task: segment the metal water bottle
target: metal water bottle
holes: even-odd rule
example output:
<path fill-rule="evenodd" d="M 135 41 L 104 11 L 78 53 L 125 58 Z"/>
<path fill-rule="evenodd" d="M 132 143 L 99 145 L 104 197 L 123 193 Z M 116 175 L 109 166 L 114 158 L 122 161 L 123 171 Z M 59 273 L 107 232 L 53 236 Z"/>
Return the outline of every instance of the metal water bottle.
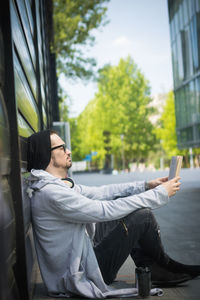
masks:
<path fill-rule="evenodd" d="M 151 283 L 151 273 L 149 268 L 147 267 L 137 267 L 135 270 L 135 286 L 138 290 L 138 293 L 141 298 L 147 298 L 149 295 L 150 297 Z"/>

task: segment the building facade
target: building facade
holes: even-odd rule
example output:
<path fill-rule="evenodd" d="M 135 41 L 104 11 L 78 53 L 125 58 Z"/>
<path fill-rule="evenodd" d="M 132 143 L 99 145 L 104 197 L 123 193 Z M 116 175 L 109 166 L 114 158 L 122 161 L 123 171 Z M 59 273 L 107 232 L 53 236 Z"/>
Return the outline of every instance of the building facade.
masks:
<path fill-rule="evenodd" d="M 172 54 L 173 77 L 174 85 L 176 120 L 176 127 L 178 142 L 178 146 L 180 149 L 194 147 L 200 147 L 200 0 L 168 0 L 169 21 L 170 27 L 171 46 Z"/>

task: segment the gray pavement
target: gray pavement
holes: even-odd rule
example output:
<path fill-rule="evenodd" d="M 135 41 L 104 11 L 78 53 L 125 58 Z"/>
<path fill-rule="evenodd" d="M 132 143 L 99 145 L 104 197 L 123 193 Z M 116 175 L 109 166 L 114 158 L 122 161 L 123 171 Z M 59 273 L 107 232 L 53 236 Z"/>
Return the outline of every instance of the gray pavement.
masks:
<path fill-rule="evenodd" d="M 168 254 L 175 259 L 188 264 L 200 264 L 200 179 L 200 169 L 182 169 L 180 174 L 182 183 L 180 191 L 172 198 L 169 204 L 154 211 L 157 220 L 160 225 L 163 243 Z M 126 173 L 117 175 L 97 174 L 74 174 L 73 177 L 77 183 L 88 185 L 94 185 L 98 186 L 104 184 L 125 182 L 135 180 L 147 180 L 168 175 L 168 171 L 158 171 L 156 172 L 142 172 Z M 161 299 L 166 300 L 200 300 L 200 277 L 174 288 L 164 288 L 164 294 Z M 120 270 L 115 285 L 117 287 L 132 287 L 134 284 L 134 264 L 130 256 Z M 45 295 L 45 290 L 41 281 L 40 275 L 38 270 L 37 284 L 34 299 L 51 299 Z M 155 296 L 147 299 L 155 299 Z"/>

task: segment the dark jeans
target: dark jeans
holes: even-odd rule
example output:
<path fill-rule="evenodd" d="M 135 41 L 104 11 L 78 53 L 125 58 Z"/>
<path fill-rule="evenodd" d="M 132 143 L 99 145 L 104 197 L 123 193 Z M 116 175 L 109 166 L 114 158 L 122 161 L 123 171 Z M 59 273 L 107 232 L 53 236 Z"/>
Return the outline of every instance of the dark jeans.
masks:
<path fill-rule="evenodd" d="M 137 266 L 147 266 L 155 262 L 167 263 L 168 258 L 164 252 L 160 237 L 160 230 L 155 218 L 150 209 L 146 208 L 142 208 L 137 210 L 120 220 L 102 223 L 97 224 L 95 239 L 94 238 L 95 244 L 94 249 L 102 275 L 106 283 L 109 284 L 113 282 L 120 268 L 130 254 L 136 265 Z"/>

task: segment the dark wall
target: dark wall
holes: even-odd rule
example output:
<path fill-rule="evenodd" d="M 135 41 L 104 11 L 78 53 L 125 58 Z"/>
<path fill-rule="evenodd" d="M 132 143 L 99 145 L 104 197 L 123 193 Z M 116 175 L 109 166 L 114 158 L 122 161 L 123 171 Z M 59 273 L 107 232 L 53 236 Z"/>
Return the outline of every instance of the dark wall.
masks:
<path fill-rule="evenodd" d="M 26 174 L 26 157 L 27 137 L 37 131 L 51 127 L 54 117 L 52 112 L 58 110 L 56 83 L 56 75 L 55 60 L 50 52 L 50 41 L 52 30 L 52 7 L 50 0 L 11 0 L 0 2 L 0 213 L 0 234 L 1 242 L 0 253 L 1 259 L 0 282 L 0 299 L 19 299 L 26 300 L 30 299 L 34 284 L 34 271 L 35 256 L 30 215 L 30 203 L 23 202 L 23 178 Z M 54 87 L 51 82 L 55 82 Z"/>
<path fill-rule="evenodd" d="M 18 299 L 18 292 L 16 283 L 16 279 L 14 273 L 14 269 L 16 262 L 16 232 L 15 219 L 14 206 L 10 184 L 11 162 L 10 132 L 10 128 L 5 104 L 4 90 L 5 78 L 5 71 L 4 46 L 3 35 L 0 27 L 0 239 L 1 243 L 0 250 L 0 264 L 1 268 L 0 273 L 0 299 Z"/>

